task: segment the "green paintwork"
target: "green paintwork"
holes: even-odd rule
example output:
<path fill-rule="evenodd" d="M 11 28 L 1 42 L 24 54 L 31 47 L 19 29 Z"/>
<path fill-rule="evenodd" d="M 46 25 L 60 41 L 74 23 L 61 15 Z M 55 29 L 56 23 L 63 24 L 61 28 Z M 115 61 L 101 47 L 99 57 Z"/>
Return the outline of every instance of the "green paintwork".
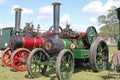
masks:
<path fill-rule="evenodd" d="M 71 41 L 67 39 L 63 39 L 65 43 L 65 47 L 66 49 L 70 49 L 70 47 L 71 43 L 74 43 L 76 47 L 75 48 L 83 49 L 82 48 L 84 47 L 84 44 L 82 40 L 76 41 L 76 39 L 72 40 L 74 41 L 72 42 Z"/>
<path fill-rule="evenodd" d="M 90 52 L 90 50 L 82 49 L 74 49 L 73 54 L 74 54 L 74 58 L 77 59 L 82 59 L 89 58 Z M 84 54 L 88 54 L 88 56 L 84 56 Z"/>
<path fill-rule="evenodd" d="M 82 40 L 77 41 L 75 40 L 74 39 L 74 44 L 77 46 L 74 48 L 79 49 L 83 49 L 84 48 L 84 44 Z"/>
<path fill-rule="evenodd" d="M 67 39 L 63 39 L 63 40 L 65 43 L 65 47 L 66 49 L 70 49 L 70 47 L 71 41 Z"/>
<path fill-rule="evenodd" d="M 89 44 L 92 44 L 93 40 L 95 40 L 97 37 L 97 33 L 96 29 L 92 26 L 90 26 L 87 30 L 87 37 Z"/>
<path fill-rule="evenodd" d="M 74 58 L 79 59 L 89 58 L 89 56 L 84 56 L 84 54 L 90 54 L 90 50 L 83 49 L 84 47 L 84 42 L 83 44 L 82 40 L 77 41 L 74 39 L 72 43 L 76 44 L 75 45 L 75 49 L 73 50 Z M 64 48 L 69 49 L 70 49 L 70 47 L 71 41 L 67 39 L 64 39 L 64 40 L 66 47 Z"/>
<path fill-rule="evenodd" d="M 7 27 L 9 28 L 5 28 L 1 29 L 0 34 L 0 48 L 6 48 L 8 45 L 8 43 L 12 34 L 11 33 L 13 29 L 13 27 Z"/>
<path fill-rule="evenodd" d="M 118 39 L 118 50 L 120 50 L 120 36 Z"/>
<path fill-rule="evenodd" d="M 54 61 L 54 57 L 53 57 L 49 59 L 48 60 L 47 66 L 48 64 L 50 67 L 54 67 L 55 65 Z"/>

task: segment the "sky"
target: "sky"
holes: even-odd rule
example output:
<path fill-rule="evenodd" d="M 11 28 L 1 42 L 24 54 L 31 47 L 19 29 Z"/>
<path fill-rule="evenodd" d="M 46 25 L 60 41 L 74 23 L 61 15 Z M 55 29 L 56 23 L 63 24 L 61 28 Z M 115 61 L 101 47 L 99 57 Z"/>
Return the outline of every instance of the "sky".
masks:
<path fill-rule="evenodd" d="M 60 10 L 60 25 L 63 29 L 66 25 L 66 22 L 68 22 L 71 26 L 72 29 L 78 32 L 82 32 L 87 30 L 86 29 L 90 26 L 94 26 L 97 30 L 99 33 L 100 26 L 98 22 L 97 21 L 97 17 L 101 15 L 106 15 L 108 10 L 113 6 L 120 7 L 120 0 L 0 0 L 0 28 L 11 27 L 11 26 L 14 27 L 15 23 L 15 13 L 14 8 L 21 8 L 23 9 L 21 19 L 21 30 L 25 25 L 25 23 L 29 22 L 33 22 L 35 28 L 37 28 L 37 25 L 40 24 L 40 26 L 41 30 L 45 30 L 47 31 L 53 24 L 53 8 L 52 3 L 55 2 L 59 2 L 61 3 Z"/>

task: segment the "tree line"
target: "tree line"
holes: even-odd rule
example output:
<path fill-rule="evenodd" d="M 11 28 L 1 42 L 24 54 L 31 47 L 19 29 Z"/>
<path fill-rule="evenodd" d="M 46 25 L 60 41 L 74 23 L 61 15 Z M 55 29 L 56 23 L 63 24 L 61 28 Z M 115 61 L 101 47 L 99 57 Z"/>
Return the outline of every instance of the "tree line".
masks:
<path fill-rule="evenodd" d="M 108 10 L 108 14 L 106 15 L 101 15 L 97 17 L 98 23 L 101 25 L 100 32 L 99 34 L 103 37 L 107 37 L 108 38 L 109 37 L 117 39 L 119 36 L 119 22 L 117 16 L 117 12 L 116 11 L 117 7 L 113 6 L 112 5 L 111 9 Z"/>

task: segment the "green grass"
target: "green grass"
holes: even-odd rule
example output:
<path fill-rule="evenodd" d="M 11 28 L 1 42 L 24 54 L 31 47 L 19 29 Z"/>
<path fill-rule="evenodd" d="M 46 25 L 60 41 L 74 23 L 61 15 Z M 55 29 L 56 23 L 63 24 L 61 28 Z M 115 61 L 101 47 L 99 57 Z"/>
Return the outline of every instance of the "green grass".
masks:
<path fill-rule="evenodd" d="M 23 72 L 20 72 L 16 71 L 18 72 L 14 71 L 11 67 L 4 67 L 1 62 L 0 60 L 0 80 L 57 80 L 56 76 L 55 71 L 54 69 L 47 72 L 45 76 L 41 76 L 40 78 L 33 79 L 28 75 L 27 71 Z M 104 71 L 97 73 L 94 72 L 90 69 L 85 69 L 77 68 L 72 76 L 71 80 L 105 80 L 106 76 L 107 78 L 108 72 L 109 71 Z M 114 80 L 114 78 L 110 78 L 109 80 Z"/>
<path fill-rule="evenodd" d="M 55 72 L 55 69 L 51 70 L 48 71 L 45 76 L 40 76 L 42 77 L 33 79 L 29 76 L 27 71 L 23 72 L 20 72 L 16 71 L 18 72 L 14 71 L 11 67 L 4 67 L 1 62 L 1 59 L 0 62 L 0 80 L 57 80 Z M 84 69 L 78 68 L 76 70 L 75 68 L 74 74 L 72 76 L 71 80 L 105 80 L 106 76 L 107 78 L 108 72 L 109 71 L 102 71 L 98 73 L 93 72 L 91 69 L 86 69 L 88 68 Z M 114 52 L 115 49 L 116 51 L 116 47 L 109 47 L 109 50 L 113 52 Z M 116 80 L 114 78 L 110 78 L 109 80 Z"/>

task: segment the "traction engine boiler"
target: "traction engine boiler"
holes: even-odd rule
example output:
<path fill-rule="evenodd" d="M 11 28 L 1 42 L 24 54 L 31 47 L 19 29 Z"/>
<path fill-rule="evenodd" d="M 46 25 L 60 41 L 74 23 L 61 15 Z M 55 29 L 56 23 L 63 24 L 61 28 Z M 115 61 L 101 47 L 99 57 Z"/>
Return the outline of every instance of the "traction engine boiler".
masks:
<path fill-rule="evenodd" d="M 29 23 L 27 23 L 23 30 L 24 31 L 20 31 L 20 25 L 21 17 L 21 13 L 22 9 L 18 8 L 16 8 L 15 11 L 15 29 L 12 33 L 12 36 L 9 42 L 8 48 L 5 50 L 4 51 L 2 57 L 2 61 L 5 66 L 11 66 L 16 70 L 20 71 L 24 71 L 27 70 L 26 63 L 27 58 L 30 53 L 30 49 L 31 50 L 38 47 L 43 47 L 45 39 L 46 39 L 46 36 L 41 36 L 40 38 L 39 33 L 39 25 L 38 28 L 37 32 L 33 32 L 33 25 L 32 25 Z"/>

